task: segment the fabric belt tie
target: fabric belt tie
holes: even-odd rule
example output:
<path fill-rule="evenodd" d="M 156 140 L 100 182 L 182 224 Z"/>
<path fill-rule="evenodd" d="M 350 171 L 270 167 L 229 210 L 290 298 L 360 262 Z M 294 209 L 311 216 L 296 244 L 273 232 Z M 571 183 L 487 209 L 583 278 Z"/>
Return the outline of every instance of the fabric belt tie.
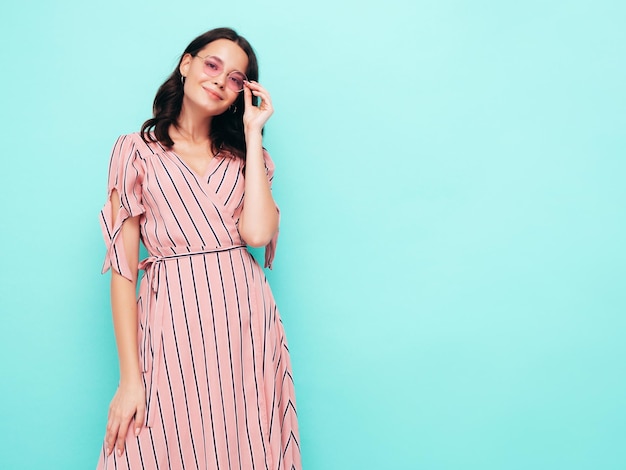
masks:
<path fill-rule="evenodd" d="M 211 249 L 204 248 L 197 250 L 192 250 L 188 247 L 176 247 L 163 249 L 163 251 L 180 251 L 179 253 L 163 256 L 149 256 L 140 262 L 138 268 L 145 271 L 145 280 L 152 291 L 148 295 L 143 313 L 144 317 L 140 322 L 142 326 L 140 345 L 142 372 L 150 376 L 147 393 L 146 412 L 146 427 L 153 427 L 155 411 L 157 404 L 156 395 L 161 358 L 161 341 L 163 317 L 165 309 L 164 289 L 165 272 L 164 274 L 165 262 L 181 258 L 229 251 L 246 248 L 246 245 L 234 245 L 225 247 L 218 247 Z M 154 349 L 150 355 L 150 346 Z"/>

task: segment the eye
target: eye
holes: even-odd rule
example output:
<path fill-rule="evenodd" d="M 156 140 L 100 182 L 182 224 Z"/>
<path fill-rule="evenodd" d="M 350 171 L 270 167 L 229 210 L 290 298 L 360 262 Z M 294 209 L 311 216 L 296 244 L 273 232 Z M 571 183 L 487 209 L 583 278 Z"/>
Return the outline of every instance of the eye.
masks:
<path fill-rule="evenodd" d="M 243 80 L 241 77 L 237 76 L 230 76 L 229 79 L 232 83 L 238 87 L 243 87 Z"/>
<path fill-rule="evenodd" d="M 215 76 L 219 74 L 222 70 L 222 66 L 221 62 L 218 58 L 210 56 L 204 59 L 204 70 L 207 75 L 211 76 Z"/>
<path fill-rule="evenodd" d="M 217 64 L 217 62 L 211 60 L 207 60 L 205 63 L 206 67 L 213 71 L 218 71 L 219 69 L 219 64 Z"/>
<path fill-rule="evenodd" d="M 240 72 L 232 72 L 227 76 L 228 82 L 228 86 L 234 91 L 238 92 L 243 90 L 246 77 Z"/>

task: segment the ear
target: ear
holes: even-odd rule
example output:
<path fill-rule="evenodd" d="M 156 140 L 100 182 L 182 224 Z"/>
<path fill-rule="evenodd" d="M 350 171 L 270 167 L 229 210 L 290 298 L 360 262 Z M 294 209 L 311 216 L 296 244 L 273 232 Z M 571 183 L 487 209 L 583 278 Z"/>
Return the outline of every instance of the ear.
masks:
<path fill-rule="evenodd" d="M 179 72 L 180 72 L 182 76 L 186 77 L 188 74 L 189 68 L 190 68 L 193 57 L 191 54 L 187 53 L 182 57 L 179 67 Z"/>

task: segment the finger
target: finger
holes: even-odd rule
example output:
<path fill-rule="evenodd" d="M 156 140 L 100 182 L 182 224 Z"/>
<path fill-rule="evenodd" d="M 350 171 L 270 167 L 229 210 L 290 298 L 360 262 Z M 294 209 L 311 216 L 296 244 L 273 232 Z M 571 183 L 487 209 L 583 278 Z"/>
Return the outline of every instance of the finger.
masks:
<path fill-rule="evenodd" d="M 250 81 L 246 82 L 249 83 L 252 89 L 261 90 L 266 91 L 264 87 L 257 82 L 255 81 Z"/>
<path fill-rule="evenodd" d="M 262 101 L 267 103 L 271 103 L 271 97 L 269 93 L 263 90 L 252 90 L 252 94 L 255 96 L 259 97 Z"/>
<path fill-rule="evenodd" d="M 247 82 L 249 86 L 249 88 L 252 92 L 253 95 L 262 98 L 262 100 L 267 101 L 271 101 L 271 98 L 269 92 L 263 87 L 256 82 Z"/>
<path fill-rule="evenodd" d="M 109 407 L 108 411 L 107 422 L 107 429 L 113 424 L 115 415 L 114 407 L 114 403 L 112 402 Z"/>
<path fill-rule="evenodd" d="M 122 455 L 124 451 L 126 433 L 119 433 L 115 445 L 115 450 L 118 456 L 118 457 Z"/>
<path fill-rule="evenodd" d="M 259 98 L 258 109 L 264 112 L 269 112 L 273 111 L 273 107 L 270 101 L 265 97 L 261 94 L 259 94 L 258 97 Z"/>
<path fill-rule="evenodd" d="M 134 424 L 135 429 L 134 430 L 135 436 L 138 436 L 140 433 L 145 421 L 145 406 L 141 407 L 138 407 L 135 415 Z"/>
<path fill-rule="evenodd" d="M 249 87 L 249 83 L 251 82 L 245 82 L 244 91 L 243 89 L 244 95 L 244 103 L 245 109 L 249 109 L 252 105 L 252 93 L 250 88 Z"/>
<path fill-rule="evenodd" d="M 255 95 L 259 95 L 261 94 L 268 97 L 269 98 L 270 97 L 270 93 L 267 90 L 260 86 L 256 87 L 252 84 L 251 84 L 249 88 L 252 92 Z"/>
<path fill-rule="evenodd" d="M 117 435 L 117 439 L 115 447 L 116 447 L 117 456 L 121 456 L 124 450 L 126 436 L 130 425 L 130 418 L 124 420 L 120 423 L 120 427 Z"/>
<path fill-rule="evenodd" d="M 270 99 L 269 94 L 268 94 L 265 92 L 257 90 L 251 90 L 251 93 L 255 96 L 260 97 L 265 101 L 269 101 Z"/>
<path fill-rule="evenodd" d="M 106 451 L 107 455 L 111 454 L 114 448 L 114 446 L 118 433 L 119 426 L 115 422 L 111 422 L 107 427 L 107 432 L 105 438 L 106 447 Z"/>

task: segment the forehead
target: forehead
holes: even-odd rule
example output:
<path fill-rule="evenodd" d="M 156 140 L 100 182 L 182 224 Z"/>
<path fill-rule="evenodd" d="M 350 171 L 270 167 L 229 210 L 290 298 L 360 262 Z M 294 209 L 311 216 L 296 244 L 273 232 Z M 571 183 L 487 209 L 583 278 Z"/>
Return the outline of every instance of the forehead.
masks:
<path fill-rule="evenodd" d="M 206 45 L 198 54 L 199 55 L 205 57 L 209 55 L 218 57 L 224 64 L 225 68 L 230 69 L 245 71 L 248 65 L 248 57 L 241 47 L 232 41 L 225 39 L 218 39 Z"/>

